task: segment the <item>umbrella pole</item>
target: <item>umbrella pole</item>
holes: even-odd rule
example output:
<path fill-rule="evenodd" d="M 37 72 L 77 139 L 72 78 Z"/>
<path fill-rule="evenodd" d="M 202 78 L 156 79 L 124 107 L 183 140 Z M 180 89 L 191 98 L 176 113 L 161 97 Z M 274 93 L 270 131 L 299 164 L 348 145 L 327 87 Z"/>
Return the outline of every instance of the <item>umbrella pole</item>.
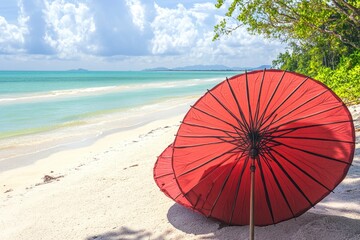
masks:
<path fill-rule="evenodd" d="M 249 238 L 250 240 L 254 240 L 254 194 L 255 176 L 255 160 L 256 159 L 252 158 L 250 170 L 251 170 L 251 181 L 250 198 L 250 223 Z"/>

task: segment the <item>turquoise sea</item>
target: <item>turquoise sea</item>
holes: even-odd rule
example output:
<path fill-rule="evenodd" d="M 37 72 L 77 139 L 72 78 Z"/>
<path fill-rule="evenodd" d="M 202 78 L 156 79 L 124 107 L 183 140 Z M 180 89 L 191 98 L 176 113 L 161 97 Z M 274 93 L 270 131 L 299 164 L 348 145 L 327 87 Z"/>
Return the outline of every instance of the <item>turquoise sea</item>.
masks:
<path fill-rule="evenodd" d="M 200 71 L 118 72 L 50 72 L 23 71 L 17 72 L 5 71 L 0 73 L 0 160 L 28 154 L 30 150 L 24 147 L 22 150 L 10 151 L 16 146 L 26 145 L 29 140 L 33 142 L 32 148 L 40 151 L 68 141 L 69 135 L 76 135 L 70 128 L 76 126 L 76 132 L 81 128 L 85 131 L 92 132 L 84 126 L 104 124 L 112 125 L 114 129 L 131 126 L 131 115 L 137 115 L 138 125 L 141 118 L 154 118 L 160 108 L 172 108 L 171 99 L 184 98 L 194 96 L 201 96 L 204 92 L 226 78 L 237 74 L 240 72 Z M 145 111 L 152 112 L 151 116 L 141 115 Z M 91 135 L 96 136 L 103 134 L 104 130 Z M 86 138 L 83 133 L 77 140 Z M 116 121 L 120 119 L 124 121 Z"/>

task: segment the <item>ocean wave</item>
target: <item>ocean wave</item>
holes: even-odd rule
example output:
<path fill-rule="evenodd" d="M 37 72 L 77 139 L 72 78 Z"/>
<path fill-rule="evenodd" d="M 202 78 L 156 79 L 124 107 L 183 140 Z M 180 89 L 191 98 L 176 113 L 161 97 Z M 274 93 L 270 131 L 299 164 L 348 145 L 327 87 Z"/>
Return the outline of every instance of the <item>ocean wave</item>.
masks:
<path fill-rule="evenodd" d="M 211 78 L 207 79 L 195 79 L 174 81 L 158 82 L 147 83 L 139 84 L 132 84 L 113 86 L 107 86 L 84 88 L 61 90 L 57 90 L 46 92 L 38 92 L 29 94 L 17 95 L 4 96 L 0 96 L 0 105 L 6 104 L 21 103 L 35 102 L 54 99 L 74 97 L 78 97 L 96 95 L 126 91 L 137 91 L 153 89 L 172 88 L 178 88 L 191 87 L 213 83 L 219 82 L 224 79 L 216 78 Z"/>
<path fill-rule="evenodd" d="M 100 138 L 112 133 L 129 130 L 144 125 L 153 121 L 180 114 L 185 112 L 189 105 L 194 103 L 198 96 L 188 97 L 173 98 L 129 109 L 121 109 L 89 115 L 83 118 L 55 125 L 17 131 L 17 132 L 0 133 L 0 163 L 8 161 L 16 161 L 20 159 L 37 159 L 42 158 L 56 151 L 70 148 L 81 147 L 85 144 L 90 144 Z"/>

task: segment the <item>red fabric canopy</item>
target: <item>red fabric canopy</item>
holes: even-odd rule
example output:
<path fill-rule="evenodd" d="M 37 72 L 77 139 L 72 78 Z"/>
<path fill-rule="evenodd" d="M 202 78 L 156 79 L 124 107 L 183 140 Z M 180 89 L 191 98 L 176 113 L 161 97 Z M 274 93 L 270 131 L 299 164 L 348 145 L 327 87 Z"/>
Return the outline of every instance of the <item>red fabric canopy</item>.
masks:
<path fill-rule="evenodd" d="M 250 163 L 253 158 L 255 165 L 255 225 L 262 226 L 277 223 L 300 215 L 324 198 L 343 180 L 351 164 L 354 155 L 355 139 L 354 128 L 351 116 L 346 106 L 333 92 L 320 82 L 299 74 L 277 70 L 252 71 L 251 72 L 235 76 L 217 85 L 198 100 L 186 115 L 180 126 L 173 145 L 173 151 L 168 161 L 169 175 L 172 169 L 177 184 L 172 179 L 171 184 L 179 186 L 166 189 L 168 195 L 173 196 L 172 191 L 181 192 L 193 208 L 204 215 L 220 220 L 230 225 L 249 225 L 250 171 Z"/>
<path fill-rule="evenodd" d="M 186 207 L 191 208 L 191 205 L 181 192 L 174 177 L 171 161 L 172 153 L 173 149 L 171 144 L 166 148 L 158 158 L 155 164 L 153 171 L 153 176 L 155 181 L 157 185 L 164 194 L 178 203 Z"/>

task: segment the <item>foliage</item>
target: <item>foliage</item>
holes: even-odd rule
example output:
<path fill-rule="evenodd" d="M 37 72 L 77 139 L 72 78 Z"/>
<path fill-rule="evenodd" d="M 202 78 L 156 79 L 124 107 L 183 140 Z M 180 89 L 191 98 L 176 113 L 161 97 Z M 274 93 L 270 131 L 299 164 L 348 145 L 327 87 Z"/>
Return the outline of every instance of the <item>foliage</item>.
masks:
<path fill-rule="evenodd" d="M 323 64 L 321 59 L 317 58 L 322 55 L 318 51 L 318 49 L 308 49 L 295 46 L 292 53 L 288 51 L 279 55 L 277 59 L 273 61 L 273 66 L 278 67 L 285 70 L 298 72 L 310 76 L 322 82 L 335 91 L 337 95 L 347 102 L 357 101 L 358 102 L 360 98 L 360 51 L 356 51 L 348 56 L 342 56 L 335 68 L 330 67 Z"/>
<path fill-rule="evenodd" d="M 328 86 L 335 91 L 336 94 L 342 98 L 347 102 L 359 102 L 360 96 L 360 51 L 357 51 L 349 56 L 343 57 L 338 65 L 336 69 L 333 70 L 327 67 L 322 67 L 318 69 L 317 73 L 314 77 L 319 80 L 323 82 Z"/>
<path fill-rule="evenodd" d="M 216 5 L 218 8 L 227 6 L 228 10 L 224 18 L 215 28 L 214 40 L 218 39 L 220 36 L 230 34 L 241 26 L 246 26 L 249 31 L 254 34 L 261 34 L 269 38 L 276 38 L 288 43 L 289 48 L 285 53 L 281 53 L 273 63 L 274 67 L 294 71 L 308 75 L 323 82 L 331 88 L 341 97 L 347 100 L 360 99 L 360 0 L 238 0 L 232 0 L 230 4 L 224 0 L 218 0 Z"/>
<path fill-rule="evenodd" d="M 339 1 L 311 0 L 233 0 L 229 7 L 225 17 L 219 24 L 215 26 L 215 39 L 219 38 L 221 35 L 230 33 L 238 27 L 242 25 L 247 26 L 248 30 L 255 34 L 263 34 L 268 37 L 273 37 L 281 39 L 285 41 L 294 40 L 306 40 L 320 35 L 327 38 L 334 38 L 343 43 L 356 49 L 360 49 L 360 9 L 359 11 L 360 3 L 358 0 Z M 218 0 L 216 7 L 220 8 L 225 5 L 226 0 Z M 230 21 L 235 19 L 235 22 Z"/>

